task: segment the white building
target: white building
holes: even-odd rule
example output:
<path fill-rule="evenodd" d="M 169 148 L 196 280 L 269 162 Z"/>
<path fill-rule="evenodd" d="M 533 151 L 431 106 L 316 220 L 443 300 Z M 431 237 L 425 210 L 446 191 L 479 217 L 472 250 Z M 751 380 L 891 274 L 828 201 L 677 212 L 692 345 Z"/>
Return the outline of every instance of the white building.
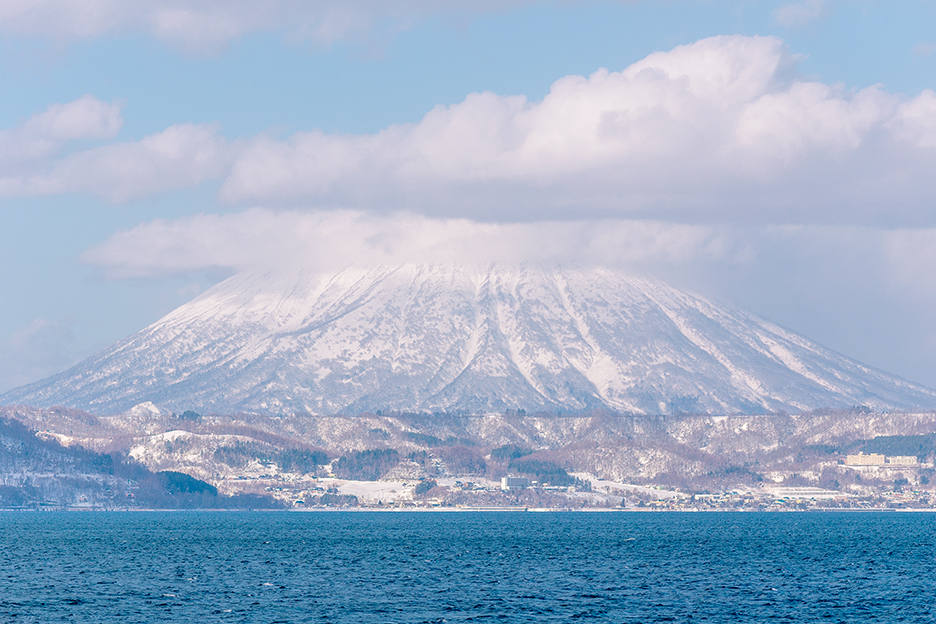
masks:
<path fill-rule="evenodd" d="M 889 456 L 885 459 L 887 464 L 904 465 L 918 465 L 918 460 L 916 456 Z"/>
<path fill-rule="evenodd" d="M 851 495 L 842 492 L 814 487 L 779 487 L 771 490 L 774 497 L 778 499 L 810 500 L 831 499 L 847 497 Z"/>
<path fill-rule="evenodd" d="M 883 465 L 885 462 L 885 456 L 882 454 L 874 454 L 876 453 L 866 454 L 860 453 L 856 455 L 846 455 L 846 465 L 859 466 L 866 466 Z"/>
<path fill-rule="evenodd" d="M 529 487 L 531 483 L 530 479 L 523 477 L 518 477 L 506 476 L 501 479 L 501 489 L 504 491 L 510 491 L 522 489 Z"/>

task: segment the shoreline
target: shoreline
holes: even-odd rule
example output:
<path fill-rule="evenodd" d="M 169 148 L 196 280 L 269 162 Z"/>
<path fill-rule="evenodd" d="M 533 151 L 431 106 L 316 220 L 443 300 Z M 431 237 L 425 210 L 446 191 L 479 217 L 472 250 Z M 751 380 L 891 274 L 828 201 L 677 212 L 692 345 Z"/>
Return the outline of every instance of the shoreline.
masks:
<path fill-rule="evenodd" d="M 538 508 L 516 507 L 469 507 L 387 508 L 361 507 L 335 508 L 321 507 L 279 509 L 260 509 L 174 508 L 170 509 L 152 508 L 106 508 L 60 507 L 47 506 L 39 508 L 0 508 L 0 513 L 178 513 L 186 512 L 211 513 L 336 513 L 344 512 L 357 513 L 634 513 L 685 514 L 690 513 L 745 514 L 810 513 L 820 512 L 825 513 L 936 513 L 936 508 L 821 508 L 760 510 L 748 509 L 659 509 L 629 508 Z"/>

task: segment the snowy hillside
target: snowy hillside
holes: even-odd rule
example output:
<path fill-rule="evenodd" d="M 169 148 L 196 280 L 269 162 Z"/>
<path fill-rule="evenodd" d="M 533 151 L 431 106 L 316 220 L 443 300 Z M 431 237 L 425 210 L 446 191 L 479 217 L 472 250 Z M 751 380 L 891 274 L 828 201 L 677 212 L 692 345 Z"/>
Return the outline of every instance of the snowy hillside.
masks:
<path fill-rule="evenodd" d="M 238 274 L 147 328 L 57 376 L 0 395 L 3 404 L 66 405 L 100 413 L 123 411 L 146 400 L 173 410 L 195 409 L 203 412 L 352 413 L 370 410 L 580 410 L 599 406 L 632 413 L 792 411 L 863 404 L 873 407 L 931 407 L 936 405 L 936 392 L 858 363 L 758 317 L 649 280 L 604 270 L 405 265 L 347 270 L 327 278 L 303 273 Z"/>

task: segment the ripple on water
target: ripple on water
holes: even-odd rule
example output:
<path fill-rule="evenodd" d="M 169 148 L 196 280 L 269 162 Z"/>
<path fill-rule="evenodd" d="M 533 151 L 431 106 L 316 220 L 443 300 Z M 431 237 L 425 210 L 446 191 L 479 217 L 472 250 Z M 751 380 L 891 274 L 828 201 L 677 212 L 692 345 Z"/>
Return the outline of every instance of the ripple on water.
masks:
<path fill-rule="evenodd" d="M 295 622 L 560 622 L 577 621 L 666 622 L 855 621 L 932 622 L 930 601 L 936 590 L 936 517 L 928 514 L 557 514 L 165 513 L 0 513 L 0 621 L 38 622 L 272 621 Z"/>

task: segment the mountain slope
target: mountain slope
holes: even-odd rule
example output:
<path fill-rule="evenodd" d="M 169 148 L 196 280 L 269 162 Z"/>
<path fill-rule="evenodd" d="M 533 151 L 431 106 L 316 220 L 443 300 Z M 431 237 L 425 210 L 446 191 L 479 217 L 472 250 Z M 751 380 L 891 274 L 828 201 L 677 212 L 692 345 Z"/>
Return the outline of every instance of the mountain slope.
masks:
<path fill-rule="evenodd" d="M 844 406 L 903 407 L 936 405 L 936 392 L 860 364 L 758 317 L 649 280 L 604 270 L 405 265 L 346 270 L 328 278 L 301 273 L 238 274 L 147 328 L 57 376 L 5 393 L 0 403 L 62 404 L 97 412 L 119 411 L 146 400 L 176 410 L 336 413 L 383 409 L 418 410 L 588 409 L 596 406 L 637 413 L 669 413 L 674 411 L 753 412 Z"/>

